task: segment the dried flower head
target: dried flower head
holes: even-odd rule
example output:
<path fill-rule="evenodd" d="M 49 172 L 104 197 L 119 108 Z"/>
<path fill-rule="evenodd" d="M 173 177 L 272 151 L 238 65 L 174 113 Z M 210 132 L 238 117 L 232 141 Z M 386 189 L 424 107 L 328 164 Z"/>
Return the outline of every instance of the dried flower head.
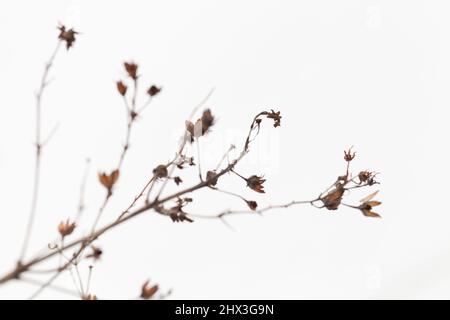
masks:
<path fill-rule="evenodd" d="M 356 152 L 351 152 L 352 147 L 350 147 L 348 151 L 344 151 L 344 160 L 348 162 L 352 161 L 355 158 Z"/>
<path fill-rule="evenodd" d="M 191 137 L 190 141 L 193 142 L 194 138 L 198 138 L 201 136 L 206 134 L 209 130 L 215 123 L 215 118 L 212 114 L 211 109 L 207 109 L 202 113 L 202 117 L 197 120 L 195 124 L 190 121 L 185 121 L 186 129 L 189 133 Z"/>
<path fill-rule="evenodd" d="M 149 280 L 148 280 L 142 285 L 141 290 L 141 296 L 139 296 L 143 299 L 151 299 L 156 294 L 159 289 L 159 287 L 157 284 L 153 285 L 154 286 L 149 285 Z"/>
<path fill-rule="evenodd" d="M 249 208 L 254 211 L 255 210 L 257 209 L 257 205 L 258 206 L 256 201 L 248 200 L 246 200 L 246 202 Z"/>
<path fill-rule="evenodd" d="M 58 38 L 60 40 L 65 42 L 67 50 L 73 46 L 73 44 L 76 40 L 75 35 L 79 33 L 77 32 L 73 29 L 66 30 L 66 28 L 64 25 L 60 25 L 58 28 L 60 32 Z"/>
<path fill-rule="evenodd" d="M 210 109 L 206 109 L 203 113 L 201 118 L 202 128 L 202 135 L 203 135 L 208 132 L 209 129 L 213 126 L 215 122 L 215 118 L 212 114 L 211 110 Z"/>
<path fill-rule="evenodd" d="M 64 221 L 61 221 L 58 226 L 58 231 L 62 237 L 68 236 L 68 235 L 72 234 L 76 226 L 75 222 L 70 222 L 69 218 L 68 220 Z"/>
<path fill-rule="evenodd" d="M 251 188 L 253 190 L 260 193 L 265 193 L 263 184 L 266 180 L 261 176 L 262 177 L 254 175 L 253 175 L 246 179 L 247 183 L 247 186 Z"/>
<path fill-rule="evenodd" d="M 116 169 L 109 174 L 104 173 L 106 172 L 100 173 L 99 174 L 99 180 L 102 185 L 107 189 L 110 194 L 111 192 L 113 187 L 117 181 L 119 177 L 119 170 Z"/>
<path fill-rule="evenodd" d="M 124 66 L 127 73 L 133 80 L 137 80 L 138 76 L 137 75 L 138 66 L 136 63 L 132 62 L 124 62 Z"/>
<path fill-rule="evenodd" d="M 337 210 L 339 206 L 341 203 L 343 195 L 345 190 L 343 185 L 341 183 L 337 183 L 334 189 L 327 193 L 328 194 L 320 199 L 328 210 Z"/>
<path fill-rule="evenodd" d="M 95 261 L 99 260 L 101 257 L 103 253 L 102 249 L 95 246 L 91 245 L 91 253 L 86 256 L 87 258 L 91 258 Z"/>
<path fill-rule="evenodd" d="M 165 165 L 158 165 L 155 169 L 154 167 L 153 173 L 156 178 L 162 178 L 167 177 L 168 173 L 167 166 Z"/>
<path fill-rule="evenodd" d="M 375 192 L 362 199 L 361 200 L 362 204 L 358 207 L 362 212 L 364 216 L 370 217 L 381 218 L 379 214 L 372 211 L 372 208 L 380 205 L 382 203 L 380 202 L 375 200 L 371 200 L 378 194 L 378 191 L 375 191 Z"/>
<path fill-rule="evenodd" d="M 154 85 L 153 85 L 147 90 L 147 94 L 152 97 L 157 95 L 158 94 L 159 94 L 162 89 L 161 88 Z"/>
<path fill-rule="evenodd" d="M 281 118 L 280 111 L 276 112 L 272 109 L 270 113 L 269 111 L 267 114 L 267 118 L 275 120 L 274 121 L 274 126 L 275 128 L 280 126 Z"/>
<path fill-rule="evenodd" d="M 181 178 L 178 176 L 174 177 L 173 179 L 176 184 L 177 185 L 181 184 L 183 182 Z"/>
<path fill-rule="evenodd" d="M 169 216 L 173 222 L 182 222 L 186 221 L 191 223 L 194 221 L 186 215 L 186 213 L 180 210 L 171 210 L 171 212 L 169 215 Z"/>
<path fill-rule="evenodd" d="M 215 186 L 217 184 L 218 180 L 217 173 L 214 171 L 207 171 L 206 176 L 206 181 L 208 181 L 208 185 L 213 186 Z"/>
<path fill-rule="evenodd" d="M 127 86 L 121 81 L 119 81 L 116 83 L 118 92 L 123 96 L 125 96 L 127 91 Z"/>

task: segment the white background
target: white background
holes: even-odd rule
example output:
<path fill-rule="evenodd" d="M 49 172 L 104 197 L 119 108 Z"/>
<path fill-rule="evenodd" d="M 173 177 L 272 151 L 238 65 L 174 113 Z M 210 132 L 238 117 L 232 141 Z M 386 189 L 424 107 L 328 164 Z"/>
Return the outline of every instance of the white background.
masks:
<path fill-rule="evenodd" d="M 142 283 L 149 277 L 165 289 L 174 288 L 172 298 L 364 298 L 450 298 L 450 218 L 448 210 L 448 116 L 450 77 L 449 7 L 446 1 L 126 1 L 0 1 L 0 271 L 8 271 L 17 259 L 29 210 L 33 170 L 34 96 L 45 62 L 56 43 L 58 21 L 76 27 L 81 33 L 72 51 L 59 53 L 44 100 L 44 133 L 60 122 L 59 130 L 44 151 L 43 179 L 37 217 L 29 257 L 55 237 L 58 221 L 74 215 L 85 157 L 92 158 L 86 198 L 87 209 L 77 236 L 87 231 L 104 194 L 96 176 L 98 170 L 111 170 L 118 159 L 125 132 L 124 106 L 115 89 L 115 81 L 125 77 L 121 62 L 131 59 L 139 63 L 143 86 L 156 82 L 164 89 L 138 122 L 115 196 L 101 223 L 114 219 L 140 189 L 155 166 L 172 158 L 177 139 L 192 108 L 215 86 L 216 90 L 207 104 L 220 119 L 209 137 L 203 140 L 204 167 L 212 167 L 235 138 L 243 136 L 254 113 L 270 107 L 282 111 L 282 126 L 276 130 L 267 124 L 253 153 L 238 169 L 244 175 L 265 173 L 267 195 L 257 195 L 232 175 L 220 181 L 224 189 L 237 191 L 263 205 L 313 198 L 344 171 L 343 150 L 353 145 L 357 153 L 354 170 L 368 169 L 381 172 L 379 219 L 369 219 L 346 207 L 334 213 L 305 206 L 273 211 L 263 217 L 237 216 L 228 219 L 235 233 L 219 221 L 199 220 L 192 224 L 177 224 L 150 212 L 120 227 L 98 240 L 105 253 L 102 261 L 94 267 L 91 289 L 99 298 L 135 299 Z M 187 212 L 212 214 L 228 208 L 243 209 L 243 202 L 211 191 L 201 191 Z M 28 283 L 12 282 L 0 288 L 0 298 L 27 298 L 36 288 Z M 195 169 L 180 173 L 186 185 L 195 181 Z M 48 289 L 39 298 L 72 298 Z M 60 278 L 56 283 L 74 289 L 69 275 Z M 350 194 L 348 202 L 355 202 L 371 191 Z M 80 268 L 84 280 L 87 268 L 85 264 Z"/>

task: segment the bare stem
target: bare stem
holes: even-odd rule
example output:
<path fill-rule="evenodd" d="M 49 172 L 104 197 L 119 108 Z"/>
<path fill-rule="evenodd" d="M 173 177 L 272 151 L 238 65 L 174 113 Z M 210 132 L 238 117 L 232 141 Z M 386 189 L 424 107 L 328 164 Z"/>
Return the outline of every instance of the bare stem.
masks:
<path fill-rule="evenodd" d="M 49 72 L 54 62 L 56 56 L 61 46 L 62 41 L 58 41 L 55 49 L 54 50 L 45 66 L 39 89 L 36 95 L 36 106 L 35 143 L 36 152 L 35 155 L 35 161 L 34 176 L 31 206 L 26 229 L 25 236 L 20 254 L 18 260 L 20 264 L 26 254 L 30 239 L 35 219 L 39 194 L 39 189 L 41 177 L 41 155 L 43 146 L 43 142 L 41 140 L 41 129 L 42 125 L 41 121 L 42 97 L 45 89 L 48 83 L 48 78 Z"/>

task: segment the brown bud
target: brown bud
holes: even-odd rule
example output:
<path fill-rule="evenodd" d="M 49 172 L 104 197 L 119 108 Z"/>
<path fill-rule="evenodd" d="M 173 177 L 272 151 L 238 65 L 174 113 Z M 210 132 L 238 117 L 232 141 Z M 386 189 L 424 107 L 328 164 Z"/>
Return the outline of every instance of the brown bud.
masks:
<path fill-rule="evenodd" d="M 144 299 L 151 299 L 156 293 L 159 289 L 159 286 L 156 284 L 152 286 L 149 285 L 149 280 L 148 280 L 142 285 L 141 290 L 141 298 Z"/>
<path fill-rule="evenodd" d="M 101 257 L 103 253 L 102 249 L 101 249 L 97 247 L 92 245 L 91 247 L 92 251 L 92 252 L 85 257 L 90 258 L 91 258 L 95 261 L 99 260 Z"/>
<path fill-rule="evenodd" d="M 206 180 L 207 180 L 209 185 L 211 186 L 215 186 L 217 184 L 218 180 L 217 173 L 214 171 L 207 171 L 206 176 Z"/>
<path fill-rule="evenodd" d="M 352 146 L 348 151 L 344 151 L 344 160 L 348 162 L 352 161 L 355 158 L 356 152 L 351 153 Z"/>
<path fill-rule="evenodd" d="M 249 201 L 247 200 L 246 202 L 249 208 L 254 211 L 255 210 L 257 209 L 257 205 L 258 206 L 256 201 Z"/>
<path fill-rule="evenodd" d="M 73 29 L 66 30 L 66 28 L 64 25 L 60 25 L 58 28 L 60 31 L 60 35 L 59 33 L 58 39 L 65 42 L 67 50 L 71 47 L 73 46 L 73 44 L 76 40 L 75 35 L 79 33 L 77 32 Z"/>
<path fill-rule="evenodd" d="M 246 179 L 247 183 L 247 186 L 251 188 L 253 190 L 260 193 L 265 193 L 263 184 L 266 180 L 261 177 L 254 175 L 253 175 Z"/>
<path fill-rule="evenodd" d="M 151 96 L 151 97 L 155 96 L 160 93 L 161 89 L 162 90 L 161 88 L 154 85 L 153 85 L 147 90 L 147 94 Z"/>
<path fill-rule="evenodd" d="M 167 166 L 165 165 L 158 165 L 153 171 L 154 176 L 157 178 L 162 178 L 167 177 L 168 173 Z"/>
<path fill-rule="evenodd" d="M 76 225 L 73 221 L 72 224 L 69 220 L 69 219 L 64 222 L 65 221 L 61 221 L 58 226 L 58 231 L 62 237 L 72 234 L 76 226 Z"/>
<path fill-rule="evenodd" d="M 173 178 L 174 182 L 178 185 L 182 183 L 183 182 L 181 178 L 178 176 L 177 176 Z"/>
<path fill-rule="evenodd" d="M 119 170 L 116 169 L 109 174 L 104 173 L 106 172 L 100 173 L 99 174 L 99 180 L 102 185 L 110 192 L 111 192 L 113 187 L 117 181 L 119 177 Z"/>
<path fill-rule="evenodd" d="M 267 118 L 275 120 L 274 121 L 274 126 L 275 128 L 280 126 L 280 122 L 282 117 L 281 118 L 280 111 L 276 112 L 274 110 L 270 110 L 272 111 L 267 113 Z"/>
<path fill-rule="evenodd" d="M 137 80 L 137 75 L 138 65 L 132 62 L 125 62 L 124 65 L 125 69 L 127 73 L 133 80 Z"/>
<path fill-rule="evenodd" d="M 127 91 L 127 86 L 121 81 L 119 81 L 116 83 L 118 92 L 123 96 L 125 96 L 125 95 Z"/>
<path fill-rule="evenodd" d="M 338 209 L 338 208 L 341 203 L 342 198 L 345 190 L 344 189 L 342 184 L 337 184 L 335 188 L 329 192 L 326 196 L 324 196 L 321 200 L 326 208 L 329 210 L 334 210 Z"/>

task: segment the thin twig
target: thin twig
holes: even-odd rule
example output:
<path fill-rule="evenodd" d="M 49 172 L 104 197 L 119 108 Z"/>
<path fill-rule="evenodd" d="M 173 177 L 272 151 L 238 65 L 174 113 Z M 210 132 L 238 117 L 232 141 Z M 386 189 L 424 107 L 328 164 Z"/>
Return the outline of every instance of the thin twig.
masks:
<path fill-rule="evenodd" d="M 35 143 L 36 152 L 35 155 L 35 160 L 34 177 L 32 198 L 30 211 L 27 224 L 25 236 L 20 254 L 18 259 L 19 263 L 24 259 L 29 244 L 36 214 L 38 201 L 41 172 L 41 156 L 43 145 L 41 139 L 41 129 L 42 97 L 47 84 L 47 79 L 51 68 L 54 62 L 56 56 L 63 42 L 59 40 L 45 67 L 41 80 L 40 86 L 36 96 L 36 106 Z"/>

